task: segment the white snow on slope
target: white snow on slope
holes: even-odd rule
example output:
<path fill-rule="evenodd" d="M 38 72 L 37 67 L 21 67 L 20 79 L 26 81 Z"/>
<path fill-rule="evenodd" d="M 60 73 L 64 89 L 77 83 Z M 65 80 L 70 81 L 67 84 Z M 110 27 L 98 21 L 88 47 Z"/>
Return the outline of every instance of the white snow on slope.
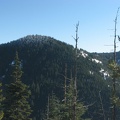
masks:
<path fill-rule="evenodd" d="M 108 76 L 109 77 L 110 76 L 108 72 L 101 68 L 101 70 L 99 72 L 103 74 L 104 79 L 106 80 Z"/>
<path fill-rule="evenodd" d="M 94 73 L 95 72 L 89 71 L 89 72 L 92 76 Z"/>
<path fill-rule="evenodd" d="M 81 51 L 80 54 L 85 58 L 89 55 L 83 51 Z"/>
<path fill-rule="evenodd" d="M 102 62 L 101 61 L 96 59 L 92 59 L 92 61 L 98 63 L 102 64 Z"/>

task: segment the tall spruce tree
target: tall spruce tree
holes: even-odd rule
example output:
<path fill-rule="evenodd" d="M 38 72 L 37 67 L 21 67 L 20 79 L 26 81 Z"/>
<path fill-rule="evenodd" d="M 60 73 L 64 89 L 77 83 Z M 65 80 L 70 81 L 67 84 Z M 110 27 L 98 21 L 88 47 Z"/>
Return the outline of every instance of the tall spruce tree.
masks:
<path fill-rule="evenodd" d="M 73 120 L 74 118 L 74 82 L 75 81 L 71 80 L 68 87 L 66 94 L 66 103 L 61 104 L 61 120 Z M 77 98 L 76 107 L 76 120 L 83 120 L 82 116 L 83 116 L 87 109 L 83 104 L 84 103 L 81 103 Z"/>
<path fill-rule="evenodd" d="M 30 116 L 32 111 L 30 105 L 28 101 L 28 97 L 29 98 L 31 93 L 28 86 L 21 81 L 21 77 L 23 72 L 22 73 L 21 67 L 21 63 L 18 57 L 18 52 L 16 52 L 16 55 L 14 61 L 12 65 L 12 73 L 11 75 L 12 79 L 11 83 L 6 85 L 5 98 L 6 98 L 5 101 L 5 105 L 4 116 L 3 120 L 31 120 Z"/>
<path fill-rule="evenodd" d="M 47 120 L 62 120 L 60 114 L 61 116 L 60 111 L 61 105 L 60 101 L 54 93 L 52 93 L 52 95 L 48 97 L 48 101 L 47 108 L 45 115 L 46 116 L 42 119 Z"/>
<path fill-rule="evenodd" d="M 110 61 L 109 66 L 110 71 L 111 69 L 111 75 L 110 73 L 112 80 L 112 93 L 111 98 L 112 108 L 111 106 L 112 110 L 112 120 L 116 120 L 117 119 L 116 115 L 117 117 L 116 110 L 116 109 L 119 105 L 120 107 L 120 99 L 118 95 L 117 96 L 116 86 L 117 88 L 116 84 L 117 84 L 120 77 L 120 66 L 115 62 L 117 61 Z"/>

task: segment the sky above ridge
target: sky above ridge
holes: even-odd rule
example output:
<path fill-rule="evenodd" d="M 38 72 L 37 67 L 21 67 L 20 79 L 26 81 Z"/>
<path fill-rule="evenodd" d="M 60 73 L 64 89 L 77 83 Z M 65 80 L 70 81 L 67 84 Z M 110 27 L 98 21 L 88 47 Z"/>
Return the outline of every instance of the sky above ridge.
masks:
<path fill-rule="evenodd" d="M 0 0 L 0 44 L 9 42 L 24 37 L 28 35 L 38 34 L 39 35 L 44 35 L 53 37 L 58 40 L 63 41 L 70 44 L 74 46 L 75 45 L 75 41 L 72 36 L 75 36 L 75 31 L 76 27 L 75 27 L 79 20 L 79 29 L 78 34 L 79 38 L 78 43 L 78 48 L 81 48 L 89 52 L 111 52 L 113 51 L 114 29 L 115 24 L 114 22 L 116 15 L 117 10 L 120 5 L 120 1 L 118 0 Z M 120 10 L 118 14 L 117 29 L 117 35 L 120 35 Z M 117 51 L 119 51 L 120 49 L 120 44 L 118 40 L 117 41 Z"/>

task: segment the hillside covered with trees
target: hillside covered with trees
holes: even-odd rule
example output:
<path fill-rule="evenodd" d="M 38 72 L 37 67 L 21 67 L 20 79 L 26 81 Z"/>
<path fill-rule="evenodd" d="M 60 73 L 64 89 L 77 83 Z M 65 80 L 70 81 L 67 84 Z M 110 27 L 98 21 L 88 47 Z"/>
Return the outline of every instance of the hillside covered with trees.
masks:
<path fill-rule="evenodd" d="M 63 106 L 65 90 L 65 79 L 66 77 L 67 98 L 71 99 L 70 93 L 73 93 L 72 88 L 68 90 L 72 84 L 71 80 L 72 76 L 74 77 L 74 57 L 75 48 L 71 45 L 65 43 L 55 39 L 51 37 L 38 35 L 29 35 L 12 42 L 0 45 L 0 79 L 2 83 L 3 87 L 3 94 L 5 89 L 6 84 L 11 84 L 11 79 L 12 69 L 11 67 L 14 63 L 14 59 L 17 51 L 21 63 L 20 65 L 23 72 L 21 78 L 22 82 L 28 86 L 31 91 L 31 95 L 29 101 L 32 111 L 31 118 L 34 120 L 39 120 L 46 119 L 48 106 L 48 101 L 54 100 L 50 103 L 54 103 L 52 108 L 56 108 L 60 105 Z M 90 53 L 82 49 L 78 49 L 77 60 L 77 89 L 78 89 L 77 93 L 78 98 L 77 99 L 79 102 L 82 109 L 84 114 L 81 115 L 81 118 L 84 120 L 88 118 L 92 120 L 103 120 L 111 118 L 111 104 L 110 100 L 111 94 L 111 84 L 110 71 L 108 68 L 108 61 L 113 58 L 113 53 Z M 117 54 L 117 62 L 120 63 L 120 51 Z M 117 120 L 120 119 L 119 111 L 119 107 L 117 110 Z M 119 97 L 119 88 L 118 86 L 117 91 Z M 56 105 L 61 102 L 58 106 L 53 106 Z M 59 113 L 61 110 L 58 109 Z M 51 99 L 51 97 L 54 98 L 55 99 Z"/>

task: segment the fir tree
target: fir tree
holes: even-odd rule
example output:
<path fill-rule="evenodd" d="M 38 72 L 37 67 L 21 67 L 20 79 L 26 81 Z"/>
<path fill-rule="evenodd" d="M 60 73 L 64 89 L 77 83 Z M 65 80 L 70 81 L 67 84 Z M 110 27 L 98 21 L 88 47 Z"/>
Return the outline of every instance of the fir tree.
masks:
<path fill-rule="evenodd" d="M 71 80 L 69 85 L 68 88 L 66 95 L 66 103 L 61 104 L 61 114 L 62 120 L 73 120 L 74 116 L 74 84 L 73 80 Z M 83 120 L 82 117 L 82 116 L 86 111 L 87 110 L 86 107 L 82 104 L 84 103 L 82 103 L 77 100 L 76 103 L 76 120 Z"/>
<path fill-rule="evenodd" d="M 117 87 L 116 84 L 117 83 L 119 78 L 120 78 L 120 67 L 115 60 L 111 61 L 110 60 L 109 66 L 108 66 L 111 71 L 111 75 L 110 73 L 112 80 L 112 94 L 111 98 L 112 108 L 112 119 L 115 120 L 116 120 L 116 110 L 117 106 L 120 106 L 120 99 L 117 94 L 116 87 Z"/>
<path fill-rule="evenodd" d="M 60 117 L 61 117 L 60 114 L 60 107 L 61 103 L 60 105 L 60 100 L 58 99 L 54 93 L 52 93 L 52 95 L 48 97 L 48 103 L 46 113 L 45 117 L 46 116 L 47 117 L 43 119 L 45 120 L 61 120 Z"/>
<path fill-rule="evenodd" d="M 29 88 L 26 84 L 22 83 L 21 78 L 22 77 L 21 62 L 20 62 L 18 57 L 18 53 L 16 52 L 15 60 L 14 61 L 12 75 L 11 74 L 12 80 L 10 84 L 6 85 L 6 91 L 5 98 L 6 96 L 5 103 L 5 108 L 4 112 L 5 114 L 3 119 L 6 120 L 31 120 L 30 116 L 32 111 L 30 105 L 28 101 L 28 99 L 31 93 L 30 92 Z"/>
<path fill-rule="evenodd" d="M 74 116 L 74 108 L 73 110 L 74 106 L 74 83 L 72 79 L 69 84 L 68 88 L 66 92 L 66 102 L 64 102 L 65 99 L 61 101 L 54 95 L 56 94 L 51 94 L 53 95 L 49 97 L 48 102 L 46 117 L 44 120 L 73 120 Z M 76 120 L 86 120 L 88 119 L 83 119 L 82 117 L 86 111 L 87 109 L 81 102 L 77 101 L 76 104 Z M 88 120 L 90 120 L 89 118 Z"/>

